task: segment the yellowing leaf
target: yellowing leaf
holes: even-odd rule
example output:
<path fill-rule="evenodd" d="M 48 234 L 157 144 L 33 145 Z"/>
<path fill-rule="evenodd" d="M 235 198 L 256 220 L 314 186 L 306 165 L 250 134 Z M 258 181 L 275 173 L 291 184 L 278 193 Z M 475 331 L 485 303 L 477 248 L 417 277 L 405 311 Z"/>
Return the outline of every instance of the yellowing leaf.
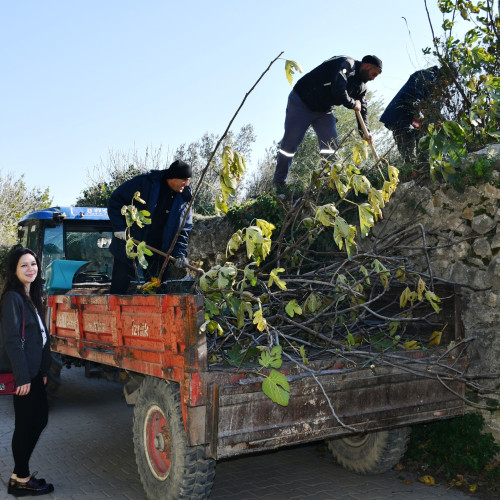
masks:
<path fill-rule="evenodd" d="M 419 481 L 423 483 L 428 486 L 434 486 L 435 484 L 434 478 L 433 477 L 429 475 L 424 475 L 426 476 L 419 477 Z"/>
<path fill-rule="evenodd" d="M 215 203 L 215 210 L 217 215 L 222 216 L 228 212 L 228 206 L 222 195 L 216 198 Z"/>
<path fill-rule="evenodd" d="M 301 74 L 303 71 L 300 65 L 296 62 L 292 60 L 286 60 L 285 65 L 285 69 L 286 77 L 291 86 L 292 84 L 293 86 L 293 75 L 296 69 Z"/>
<path fill-rule="evenodd" d="M 423 278 L 419 278 L 417 289 L 418 300 L 421 301 L 422 301 L 423 298 L 423 294 L 426 288 L 425 282 L 421 279 Z"/>
<path fill-rule="evenodd" d="M 272 236 L 272 232 L 275 228 L 275 226 L 271 223 L 267 222 L 266 220 L 260 219 L 256 219 L 257 228 L 258 227 L 259 227 L 265 237 L 269 238 Z"/>
<path fill-rule="evenodd" d="M 135 193 L 133 198 L 135 198 L 133 199 L 143 204 L 147 203 L 140 197 L 140 192 L 138 191 L 136 192 Z"/>
<path fill-rule="evenodd" d="M 361 237 L 363 238 L 367 236 L 369 232 L 371 227 L 373 227 L 374 223 L 374 216 L 373 211 L 370 205 L 366 203 L 361 203 L 358 207 Z"/>
<path fill-rule="evenodd" d="M 418 343 L 418 341 L 412 340 L 414 341 L 410 341 L 404 342 L 404 344 L 403 345 L 406 350 L 415 350 L 420 349 L 420 347 Z"/>
<path fill-rule="evenodd" d="M 257 327 L 258 331 L 263 331 L 267 326 L 267 322 L 265 318 L 263 317 L 263 313 L 260 309 L 254 312 L 253 322 Z"/>
<path fill-rule="evenodd" d="M 406 305 L 409 299 L 409 294 L 410 296 L 411 291 L 408 286 L 407 286 L 400 296 L 400 308 L 404 308 Z"/>
<path fill-rule="evenodd" d="M 229 256 L 233 255 L 239 248 L 243 243 L 243 235 L 242 230 L 239 230 L 231 236 L 231 238 L 228 243 L 226 249 L 226 255 Z"/>
<path fill-rule="evenodd" d="M 319 222 L 325 226 L 329 227 L 334 226 L 338 214 L 338 210 L 333 203 L 331 204 L 324 205 L 316 208 L 316 218 Z M 347 234 L 347 228 L 346 231 Z"/>
<path fill-rule="evenodd" d="M 437 345 L 435 346 L 440 345 L 442 335 L 443 331 L 434 331 L 431 336 L 428 345 L 430 346 Z"/>
<path fill-rule="evenodd" d="M 362 161 L 368 157 L 368 150 L 366 141 L 360 141 L 362 142 L 357 142 L 353 147 L 353 160 L 356 166 L 360 164 Z"/>
<path fill-rule="evenodd" d="M 426 291 L 425 293 L 425 297 L 429 302 L 437 314 L 438 313 L 440 312 L 440 308 L 438 304 L 441 302 L 441 299 L 434 293 L 430 291 Z"/>
<path fill-rule="evenodd" d="M 270 276 L 268 283 L 269 288 L 274 282 L 280 289 L 285 290 L 287 290 L 286 283 L 286 282 L 282 280 L 278 277 L 278 273 L 283 272 L 286 270 L 283 268 L 276 268 L 271 271 Z"/>
<path fill-rule="evenodd" d="M 141 289 L 143 293 L 155 293 L 156 289 L 161 285 L 161 283 L 159 279 L 155 277 L 153 277 L 150 281 L 144 284 Z"/>

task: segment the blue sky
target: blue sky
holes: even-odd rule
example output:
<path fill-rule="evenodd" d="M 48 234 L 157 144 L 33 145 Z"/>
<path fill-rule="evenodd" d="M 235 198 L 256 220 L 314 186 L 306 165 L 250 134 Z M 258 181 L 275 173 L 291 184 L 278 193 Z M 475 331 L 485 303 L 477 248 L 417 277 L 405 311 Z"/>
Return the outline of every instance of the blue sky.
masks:
<path fill-rule="evenodd" d="M 3 0 L 0 4 L 1 81 L 2 111 L 0 118 L 0 173 L 24 174 L 28 186 L 49 187 L 55 205 L 71 205 L 88 184 L 87 171 L 107 158 L 109 151 L 143 151 L 149 146 L 171 152 L 180 144 L 195 141 L 206 132 L 222 134 L 244 96 L 271 61 L 283 50 L 283 57 L 297 61 L 306 72 L 333 55 L 348 55 L 358 59 L 367 54 L 375 54 L 383 60 L 383 74 L 368 85 L 386 104 L 413 72 L 434 63 L 422 56 L 421 48 L 431 45 L 431 35 L 423 0 L 310 0 L 306 2 L 293 0 L 213 1 L 133 0 Z M 253 123 L 257 139 L 249 164 L 251 168 L 273 142 L 281 138 L 287 97 L 291 88 L 285 77 L 283 61 L 278 61 L 248 99 L 232 129 L 236 131 L 244 124 Z M 428 1 L 435 28 L 440 33 L 441 17 L 433 0 Z"/>

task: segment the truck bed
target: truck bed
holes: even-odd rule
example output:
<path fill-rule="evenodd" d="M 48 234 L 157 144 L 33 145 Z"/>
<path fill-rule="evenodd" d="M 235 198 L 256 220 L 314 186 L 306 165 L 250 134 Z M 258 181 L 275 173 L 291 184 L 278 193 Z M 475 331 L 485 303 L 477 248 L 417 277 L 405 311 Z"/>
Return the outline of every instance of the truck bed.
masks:
<path fill-rule="evenodd" d="M 143 296 L 83 295 L 53 295 L 49 297 L 49 319 L 52 350 L 61 354 L 118 368 L 138 374 L 161 378 L 179 383 L 185 427 L 190 445 L 207 444 L 210 456 L 216 459 L 359 432 L 385 429 L 456 416 L 463 414 L 465 385 L 453 379 L 444 381 L 453 391 L 448 389 L 431 374 L 422 377 L 422 355 L 435 355 L 404 351 L 403 362 L 395 366 L 387 365 L 352 369 L 335 359 L 313 362 L 306 371 L 291 363 L 283 365 L 280 371 L 286 373 L 291 389 L 289 406 L 284 407 L 272 402 L 262 391 L 262 379 L 254 374 L 232 368 L 209 367 L 207 360 L 206 336 L 198 333 L 200 324 L 204 321 L 203 297 L 189 294 Z M 456 315 L 458 302 L 454 302 L 447 312 Z M 466 361 L 463 357 L 460 361 L 462 368 Z"/>

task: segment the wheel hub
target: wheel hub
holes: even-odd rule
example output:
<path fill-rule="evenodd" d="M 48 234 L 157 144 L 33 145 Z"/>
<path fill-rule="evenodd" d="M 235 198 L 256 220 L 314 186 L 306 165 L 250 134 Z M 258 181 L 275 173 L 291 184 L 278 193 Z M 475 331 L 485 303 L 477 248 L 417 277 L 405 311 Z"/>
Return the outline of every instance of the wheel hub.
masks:
<path fill-rule="evenodd" d="M 152 474 L 159 480 L 165 480 L 169 475 L 171 464 L 171 441 L 168 423 L 162 410 L 156 405 L 152 405 L 148 411 L 144 423 L 144 432 L 145 454 Z"/>

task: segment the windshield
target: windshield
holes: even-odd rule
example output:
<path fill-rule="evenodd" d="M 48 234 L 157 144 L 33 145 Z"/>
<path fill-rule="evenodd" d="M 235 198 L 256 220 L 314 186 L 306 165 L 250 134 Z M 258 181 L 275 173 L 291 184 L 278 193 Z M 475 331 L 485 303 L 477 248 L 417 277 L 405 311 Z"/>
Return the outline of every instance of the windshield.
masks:
<path fill-rule="evenodd" d="M 110 279 L 113 263 L 112 256 L 108 249 L 112 236 L 111 231 L 106 231 L 93 226 L 89 227 L 79 227 L 77 231 L 70 228 L 66 228 L 66 260 L 87 261 L 88 265 L 83 268 L 81 272 L 88 273 L 93 273 L 107 275 Z"/>

